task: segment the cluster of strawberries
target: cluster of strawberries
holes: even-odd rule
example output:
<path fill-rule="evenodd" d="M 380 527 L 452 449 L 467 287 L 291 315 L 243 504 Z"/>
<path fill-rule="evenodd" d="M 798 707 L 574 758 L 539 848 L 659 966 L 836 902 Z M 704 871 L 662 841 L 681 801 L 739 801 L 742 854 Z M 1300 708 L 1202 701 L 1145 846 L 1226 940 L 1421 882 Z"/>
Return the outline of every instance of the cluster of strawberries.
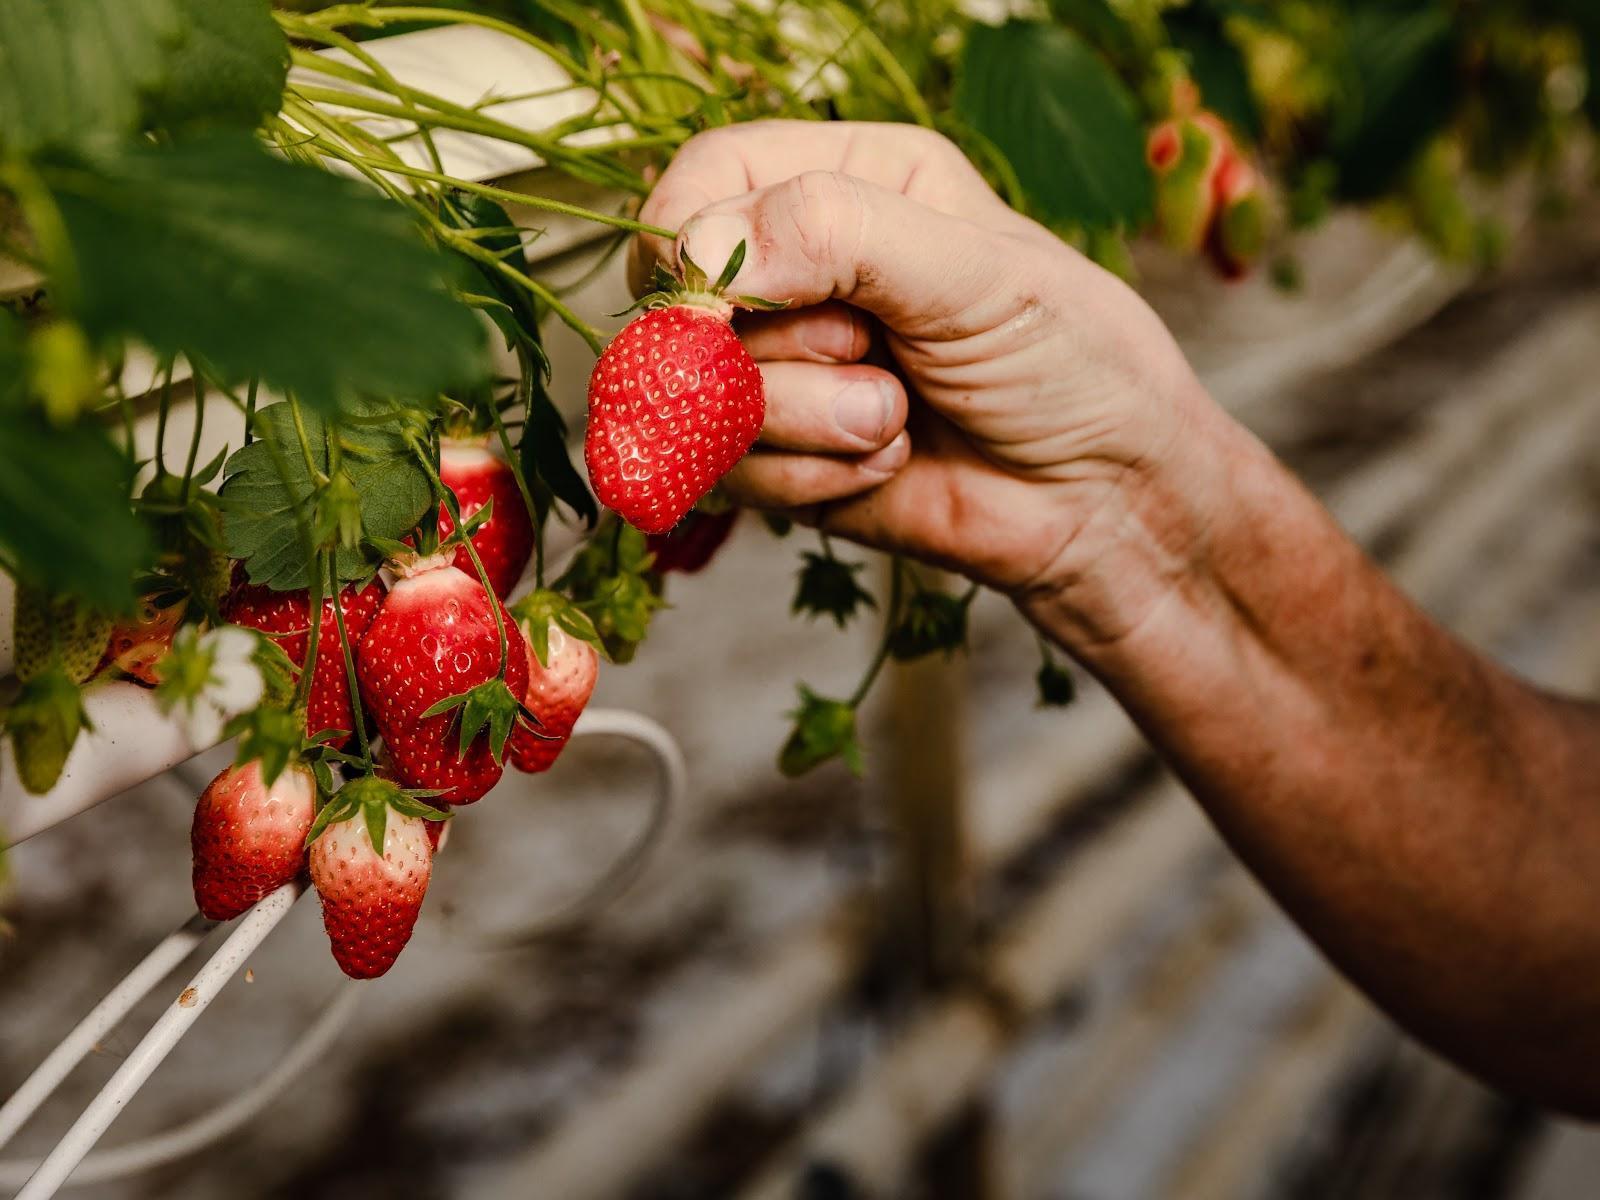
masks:
<path fill-rule="evenodd" d="M 200 796 L 192 829 L 194 891 L 200 909 L 208 918 L 230 920 L 309 866 L 336 961 L 349 976 L 368 979 L 387 972 L 412 934 L 449 810 L 476 802 L 501 779 L 504 761 L 527 773 L 549 769 L 595 687 L 598 662 L 588 618 L 563 596 L 540 590 L 508 609 L 502 603 L 527 566 L 535 536 L 512 469 L 483 444 L 446 441 L 440 456 L 439 478 L 453 493 L 491 590 L 486 590 L 464 540 L 452 551 L 391 561 L 396 580 L 386 591 L 377 579 L 324 601 L 313 663 L 309 596 L 252 585 L 237 574 L 222 607 L 225 620 L 273 637 L 299 669 L 312 671 L 305 734 L 337 750 L 346 746 L 364 711 L 383 746 L 379 766 L 333 791 L 308 765 L 293 764 L 269 781 L 256 760 L 223 771 Z M 688 260 L 683 281 L 663 277 L 638 316 L 609 345 L 591 374 L 585 457 L 600 500 L 648 535 L 655 571 L 698 571 L 726 538 L 736 513 L 691 514 L 692 509 L 753 444 L 766 407 L 760 372 L 730 326 L 734 304 L 722 296 L 744 257 L 742 244 L 715 283 Z M 112 646 L 124 671 L 158 659 L 169 628 L 149 629 Z M 456 526 L 442 505 L 438 532 L 447 538 Z M 776 307 L 753 297 L 738 297 L 742 307 Z M 354 671 L 344 658 L 344 642 L 353 646 Z"/>
<path fill-rule="evenodd" d="M 306 664 L 311 632 L 308 594 L 249 584 L 238 569 L 222 608 L 226 620 L 273 637 L 299 669 L 312 670 L 305 734 L 337 749 L 349 745 L 357 719 L 338 624 L 352 648 L 360 704 L 384 747 L 377 773 L 345 784 L 320 810 L 314 772 L 304 764 L 293 764 L 268 783 L 257 761 L 226 769 L 208 786 L 197 804 L 192 830 L 194 892 L 199 909 L 210 919 L 230 920 L 309 866 L 335 959 L 352 978 L 373 978 L 390 968 L 411 935 L 430 878 L 432 862 L 449 810 L 476 802 L 498 783 L 506 763 L 526 772 L 546 771 L 558 756 L 596 683 L 597 651 L 550 615 L 550 594 L 509 611 L 502 601 L 520 578 L 532 552 L 533 530 L 510 467 L 481 443 L 447 441 L 441 454 L 440 479 L 455 493 L 464 520 L 493 500 L 492 512 L 471 537 L 495 595 L 486 592 L 465 547 L 394 563 L 396 581 L 386 590 L 379 579 L 346 589 L 324 601 L 314 663 Z M 498 689 L 526 709 L 474 727 L 469 707 Z M 441 505 L 440 537 L 455 526 Z"/>

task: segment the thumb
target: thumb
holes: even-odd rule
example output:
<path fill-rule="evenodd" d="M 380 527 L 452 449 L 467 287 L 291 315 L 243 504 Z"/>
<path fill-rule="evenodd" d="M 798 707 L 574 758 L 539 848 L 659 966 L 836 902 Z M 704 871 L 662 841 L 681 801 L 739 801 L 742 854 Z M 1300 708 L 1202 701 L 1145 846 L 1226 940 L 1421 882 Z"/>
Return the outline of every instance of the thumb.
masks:
<path fill-rule="evenodd" d="M 741 241 L 747 246 L 744 261 L 729 291 L 805 306 L 836 298 L 871 312 L 903 336 L 952 339 L 984 328 L 984 297 L 994 295 L 1008 311 L 1015 307 L 1018 269 L 1024 257 L 1019 245 L 966 220 L 938 212 L 903 195 L 839 172 L 814 171 L 707 206 L 686 222 L 678 242 L 679 261 L 685 253 L 712 278 L 718 275 Z"/>

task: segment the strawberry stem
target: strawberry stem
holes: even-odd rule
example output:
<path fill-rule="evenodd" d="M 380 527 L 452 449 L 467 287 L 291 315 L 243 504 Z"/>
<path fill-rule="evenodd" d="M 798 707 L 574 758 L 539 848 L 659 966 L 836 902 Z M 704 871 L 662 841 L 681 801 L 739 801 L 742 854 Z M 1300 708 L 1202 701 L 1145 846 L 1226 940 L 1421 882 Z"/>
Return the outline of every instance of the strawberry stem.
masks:
<path fill-rule="evenodd" d="M 324 556 L 329 583 L 334 595 L 334 615 L 339 638 L 349 694 L 350 706 L 357 741 L 365 771 L 370 774 L 373 766 L 368 736 L 365 724 L 364 706 L 361 702 L 355 661 L 343 614 L 334 556 L 330 552 Z"/>
<path fill-rule="evenodd" d="M 306 652 L 291 704 L 291 710 L 300 714 L 307 706 L 319 647 L 323 596 L 322 589 L 321 556 L 315 543 L 309 518 L 301 505 L 296 504 L 296 518 L 307 559 L 308 581 L 308 639 Z M 298 399 L 290 395 L 288 402 L 309 477 L 313 480 L 326 479 L 317 467 L 305 429 Z"/>
<path fill-rule="evenodd" d="M 244 403 L 244 425 L 243 444 L 248 447 L 255 438 L 254 428 L 260 377 L 252 377 L 249 382 Z"/>
<path fill-rule="evenodd" d="M 879 644 L 870 663 L 859 684 L 846 703 L 852 708 L 858 707 L 865 699 L 888 659 L 892 634 L 897 625 L 903 594 L 903 559 L 894 555 L 891 559 L 891 584 L 890 597 L 885 610 L 885 619 Z"/>
<path fill-rule="evenodd" d="M 164 453 L 166 432 L 170 410 L 173 376 L 173 360 L 169 359 L 165 364 L 163 381 L 158 397 L 158 413 L 155 458 L 156 473 L 158 478 L 167 475 Z"/>
<path fill-rule="evenodd" d="M 183 493 L 185 504 L 189 499 L 189 489 L 195 468 L 204 425 L 206 394 L 204 375 L 197 370 L 193 377 L 194 395 L 194 425 L 186 459 L 183 481 Z"/>

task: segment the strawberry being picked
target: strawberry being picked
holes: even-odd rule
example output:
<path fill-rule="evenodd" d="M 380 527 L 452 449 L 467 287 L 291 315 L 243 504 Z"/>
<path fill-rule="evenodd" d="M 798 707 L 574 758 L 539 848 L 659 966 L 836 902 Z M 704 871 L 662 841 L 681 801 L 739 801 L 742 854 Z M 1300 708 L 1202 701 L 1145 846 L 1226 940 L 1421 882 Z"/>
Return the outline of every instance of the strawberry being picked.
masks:
<path fill-rule="evenodd" d="M 242 564 L 235 564 L 232 588 L 223 601 L 222 612 L 225 621 L 262 632 L 275 640 L 295 666 L 303 670 L 310 640 L 309 596 L 306 590 L 280 591 L 247 582 Z M 345 731 L 345 736 L 330 742 L 340 749 L 349 742 L 354 720 L 345 661 L 331 596 L 324 599 L 316 656 L 306 713 L 306 734 L 310 738 L 327 729 Z M 351 647 L 357 647 L 374 618 L 384 594 L 382 585 L 375 578 L 359 589 L 352 583 L 341 591 L 339 601 Z"/>
<path fill-rule="evenodd" d="M 490 501 L 494 502 L 491 515 L 470 537 L 497 596 L 504 600 L 522 576 L 535 546 L 533 525 L 511 467 L 489 445 L 487 438 L 466 439 L 444 438 L 440 449 L 439 474 L 442 482 L 455 493 L 463 519 L 469 518 Z M 445 504 L 439 505 L 438 530 L 441 543 L 455 528 Z M 476 573 L 466 546 L 456 549 L 454 564 L 469 576 Z"/>
<path fill-rule="evenodd" d="M 268 786 L 258 760 L 223 770 L 207 787 L 197 802 L 191 832 L 194 896 L 201 914 L 212 920 L 231 920 L 296 876 L 304 864 L 306 839 L 316 815 L 316 785 L 310 769 L 302 764 L 290 765 Z"/>
<path fill-rule="evenodd" d="M 646 309 L 615 336 L 597 362 L 589 383 L 585 459 L 598 498 L 644 534 L 662 534 L 673 528 L 747 452 L 761 430 L 766 410 L 761 372 L 731 327 L 735 302 L 722 295 L 742 264 L 745 247 L 741 242 L 715 284 L 687 257 L 683 282 L 658 274 L 657 290 L 639 302 Z M 749 297 L 736 298 L 741 307 L 780 307 Z"/>
<path fill-rule="evenodd" d="M 385 974 L 411 937 L 431 875 L 433 848 L 425 822 L 447 816 L 390 781 L 369 774 L 348 783 L 325 805 L 310 833 L 310 877 L 321 901 L 325 928 L 336 963 L 352 979 L 371 979 Z"/>
<path fill-rule="evenodd" d="M 507 743 L 507 755 L 513 767 L 532 774 L 548 770 L 559 756 L 593 691 L 597 680 L 599 636 L 590 620 L 568 599 L 550 591 L 534 592 L 514 609 L 526 636 L 529 680 L 524 704 L 538 723 L 518 722 Z"/>
<path fill-rule="evenodd" d="M 472 803 L 488 792 L 502 776 L 504 744 L 521 709 L 528 682 L 527 651 L 521 634 L 505 608 L 479 582 L 452 564 L 453 548 L 424 556 L 401 556 L 391 563 L 400 577 L 381 604 L 358 649 L 358 678 L 361 694 L 390 755 L 396 779 L 409 788 L 429 789 L 451 806 Z M 502 667 L 497 608 L 506 634 L 506 660 Z"/>

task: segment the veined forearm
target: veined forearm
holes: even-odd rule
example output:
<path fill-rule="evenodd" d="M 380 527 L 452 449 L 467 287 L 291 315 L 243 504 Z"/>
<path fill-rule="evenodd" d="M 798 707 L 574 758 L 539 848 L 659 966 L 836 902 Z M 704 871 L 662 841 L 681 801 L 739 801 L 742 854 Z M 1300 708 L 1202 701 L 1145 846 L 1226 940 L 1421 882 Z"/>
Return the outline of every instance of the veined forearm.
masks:
<path fill-rule="evenodd" d="M 1197 795 L 1237 852 L 1339 965 L 1413 1031 L 1504 1084 L 1571 1107 L 1600 1109 L 1600 1086 L 1571 1065 L 1600 1058 L 1600 714 L 1542 696 L 1451 638 L 1390 584 L 1309 493 L 1249 435 L 1215 413 L 1200 418 L 1180 493 L 1132 501 L 1110 521 L 1119 534 L 1099 547 L 1100 564 L 1052 603 L 1027 605 L 1031 616 L 1072 650 L 1110 686 Z M 1125 620 L 1115 620 L 1118 589 L 1127 597 Z"/>

